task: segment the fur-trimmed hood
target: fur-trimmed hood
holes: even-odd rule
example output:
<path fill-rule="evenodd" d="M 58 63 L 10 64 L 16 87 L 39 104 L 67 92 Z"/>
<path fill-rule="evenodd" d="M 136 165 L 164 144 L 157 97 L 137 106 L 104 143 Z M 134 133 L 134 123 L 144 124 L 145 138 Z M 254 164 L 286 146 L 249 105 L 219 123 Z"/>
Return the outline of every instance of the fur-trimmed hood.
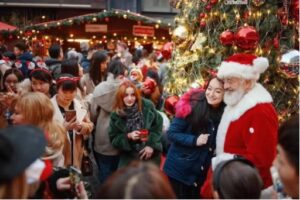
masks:
<path fill-rule="evenodd" d="M 198 100 L 199 96 L 198 94 L 203 93 L 205 90 L 201 88 L 197 88 L 199 89 L 192 89 L 187 92 L 186 93 L 182 95 L 180 99 L 176 105 L 176 112 L 175 116 L 179 118 L 185 118 L 191 113 L 192 109 L 191 104 L 190 102 L 194 100 Z"/>

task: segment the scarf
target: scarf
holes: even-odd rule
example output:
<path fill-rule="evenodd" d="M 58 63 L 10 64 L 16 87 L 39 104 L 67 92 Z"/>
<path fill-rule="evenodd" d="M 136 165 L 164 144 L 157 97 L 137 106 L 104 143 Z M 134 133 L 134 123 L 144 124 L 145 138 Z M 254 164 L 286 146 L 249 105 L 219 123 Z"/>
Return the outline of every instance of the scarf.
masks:
<path fill-rule="evenodd" d="M 132 107 L 128 107 L 124 109 L 126 116 L 126 126 L 127 132 L 130 132 L 144 128 L 144 125 L 143 116 L 142 112 L 138 111 L 138 105 L 136 102 Z"/>

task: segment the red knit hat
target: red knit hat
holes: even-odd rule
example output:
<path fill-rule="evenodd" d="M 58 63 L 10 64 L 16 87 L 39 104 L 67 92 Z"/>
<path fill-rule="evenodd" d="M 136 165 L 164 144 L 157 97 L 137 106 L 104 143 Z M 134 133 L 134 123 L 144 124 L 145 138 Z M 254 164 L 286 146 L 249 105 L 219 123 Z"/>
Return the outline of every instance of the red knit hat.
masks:
<path fill-rule="evenodd" d="M 226 78 L 227 77 L 240 77 L 246 79 L 253 79 L 258 80 L 259 77 L 261 73 L 262 73 L 268 68 L 269 64 L 268 59 L 264 57 L 257 57 L 254 55 L 249 54 L 245 54 L 239 53 L 241 54 L 235 54 L 229 57 L 224 61 L 221 64 L 219 68 L 217 76 L 222 79 Z"/>

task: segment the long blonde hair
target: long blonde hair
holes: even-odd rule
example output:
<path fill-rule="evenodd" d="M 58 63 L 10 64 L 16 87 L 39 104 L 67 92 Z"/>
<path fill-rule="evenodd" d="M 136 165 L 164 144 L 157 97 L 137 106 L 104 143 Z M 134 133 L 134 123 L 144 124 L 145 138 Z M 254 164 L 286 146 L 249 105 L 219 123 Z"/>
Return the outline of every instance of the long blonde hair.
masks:
<path fill-rule="evenodd" d="M 48 156 L 56 153 L 62 149 L 64 144 L 65 138 L 65 130 L 60 123 L 54 120 L 54 109 L 53 105 L 50 100 L 45 94 L 38 92 L 31 92 L 23 94 L 19 97 L 15 105 L 29 124 L 37 126 L 41 128 L 45 132 L 47 139 L 46 156 Z"/>

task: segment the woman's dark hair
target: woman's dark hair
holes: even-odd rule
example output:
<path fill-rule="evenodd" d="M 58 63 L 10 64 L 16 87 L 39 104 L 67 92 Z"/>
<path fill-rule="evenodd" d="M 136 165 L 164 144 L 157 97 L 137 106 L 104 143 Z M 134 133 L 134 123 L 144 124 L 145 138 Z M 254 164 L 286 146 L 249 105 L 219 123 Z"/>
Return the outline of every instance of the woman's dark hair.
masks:
<path fill-rule="evenodd" d="M 218 192 L 220 199 L 259 199 L 260 197 L 261 191 L 263 187 L 263 183 L 259 174 L 256 168 L 248 161 L 244 159 L 232 159 L 219 163 L 214 171 L 213 178 L 213 182 L 214 190 Z"/>
<path fill-rule="evenodd" d="M 51 58 L 58 59 L 60 55 L 61 47 L 61 46 L 57 44 L 53 44 L 53 46 L 52 44 L 48 50 L 49 54 Z"/>
<path fill-rule="evenodd" d="M 52 84 L 52 79 L 51 72 L 46 72 L 48 71 L 40 69 L 36 69 L 32 71 L 29 76 L 29 77 L 31 81 L 33 77 L 34 78 L 41 81 L 46 82 L 50 84 Z"/>
<path fill-rule="evenodd" d="M 61 73 L 64 74 L 70 74 L 74 76 L 75 77 L 79 77 L 79 66 L 77 61 L 73 59 L 66 59 L 62 61 L 61 66 Z"/>
<path fill-rule="evenodd" d="M 7 77 L 11 74 L 14 74 L 17 78 L 19 83 L 20 82 L 24 80 L 24 77 L 21 71 L 15 68 L 11 68 L 11 69 L 6 70 L 3 76 L 2 83 L 2 87 L 5 93 L 6 91 L 7 93 L 7 88 L 5 86 L 5 81 Z"/>
<path fill-rule="evenodd" d="M 128 166 L 119 169 L 111 176 L 107 179 L 105 183 L 101 186 L 98 194 L 95 198 L 104 199 L 110 198 L 115 199 L 172 199 L 176 198 L 171 186 L 166 176 L 160 171 L 158 167 L 151 163 L 140 162 L 138 161 L 134 161 Z"/>
<path fill-rule="evenodd" d="M 49 92 L 52 97 L 55 93 L 56 95 L 56 88 L 54 83 L 53 85 L 53 80 L 51 74 L 52 73 L 47 71 L 47 70 L 36 68 L 38 69 L 33 70 L 30 74 L 29 77 L 32 82 L 32 78 L 36 79 L 37 80 L 45 82 L 49 84 L 50 84 Z"/>
<path fill-rule="evenodd" d="M 16 47 L 20 50 L 25 52 L 27 49 L 28 48 L 26 44 L 22 42 L 18 42 L 20 43 L 17 43 L 13 46 Z"/>
<path fill-rule="evenodd" d="M 98 51 L 94 53 L 91 59 L 91 62 L 89 71 L 89 75 L 95 85 L 97 85 L 104 80 L 101 78 L 106 79 L 106 73 L 105 71 L 102 75 L 101 69 L 100 67 L 101 63 L 105 62 L 108 58 L 107 54 L 103 51 Z"/>
<path fill-rule="evenodd" d="M 286 153 L 288 159 L 295 169 L 298 175 L 299 175 L 299 116 L 298 114 L 293 116 L 282 124 L 279 129 L 278 140 L 279 145 L 283 148 Z"/>
<path fill-rule="evenodd" d="M 127 69 L 127 67 L 119 60 L 114 60 L 109 64 L 108 71 L 108 72 L 113 74 L 115 79 L 117 77 L 120 75 L 125 75 L 125 73 Z"/>
<path fill-rule="evenodd" d="M 57 78 L 59 79 L 56 79 L 57 90 L 61 89 L 60 88 L 64 91 L 75 91 L 78 87 L 79 89 L 79 81 L 78 77 L 74 77 L 73 75 L 69 74 L 62 74 Z M 64 80 L 65 76 L 67 78 L 72 78 L 69 80 Z"/>
<path fill-rule="evenodd" d="M 16 60 L 16 56 L 13 52 L 9 51 L 7 51 L 3 53 L 3 56 L 7 57 L 12 61 Z"/>
<path fill-rule="evenodd" d="M 208 103 L 205 94 L 205 92 L 209 84 L 215 77 L 213 77 L 208 81 L 204 91 L 202 92 L 196 92 L 192 94 L 191 95 L 190 99 L 191 111 L 192 109 L 191 114 L 187 116 L 186 120 L 191 124 L 192 131 L 195 133 L 199 132 L 200 130 L 202 131 L 206 131 L 208 130 L 204 130 L 207 126 L 208 121 L 211 116 L 215 119 L 213 120 L 219 121 L 221 118 L 225 105 L 223 101 L 222 101 L 220 105 L 217 109 L 213 109 Z"/>

